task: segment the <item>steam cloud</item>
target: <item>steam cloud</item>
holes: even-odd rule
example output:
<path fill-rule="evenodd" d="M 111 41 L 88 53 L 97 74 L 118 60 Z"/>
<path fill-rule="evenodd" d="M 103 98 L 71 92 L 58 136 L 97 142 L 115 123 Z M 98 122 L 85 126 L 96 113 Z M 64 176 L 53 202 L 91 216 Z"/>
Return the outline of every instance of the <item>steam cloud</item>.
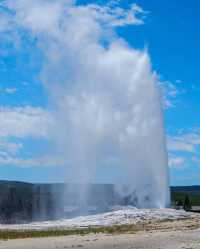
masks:
<path fill-rule="evenodd" d="M 53 131 L 58 150 L 68 165 L 72 164 L 74 180 L 78 182 L 93 182 L 99 168 L 103 168 L 105 173 L 110 164 L 120 171 L 125 184 L 129 186 L 128 192 L 135 193 L 139 207 L 163 207 L 169 205 L 169 190 L 167 160 L 161 106 L 159 92 L 157 88 L 157 76 L 152 70 L 150 59 L 147 50 L 141 51 L 130 47 L 124 39 L 118 36 L 115 30 L 118 26 L 143 24 L 144 10 L 134 3 L 130 9 L 123 9 L 113 4 L 102 6 L 94 4 L 86 5 L 78 5 L 71 1 L 29 0 L 13 0 L 7 2 L 5 7 L 12 11 L 8 21 L 9 12 L 5 17 L 8 31 L 14 28 L 25 30 L 31 38 L 37 39 L 37 45 L 45 59 L 41 74 L 41 78 L 49 94 L 54 116 L 57 121 L 57 125 Z"/>

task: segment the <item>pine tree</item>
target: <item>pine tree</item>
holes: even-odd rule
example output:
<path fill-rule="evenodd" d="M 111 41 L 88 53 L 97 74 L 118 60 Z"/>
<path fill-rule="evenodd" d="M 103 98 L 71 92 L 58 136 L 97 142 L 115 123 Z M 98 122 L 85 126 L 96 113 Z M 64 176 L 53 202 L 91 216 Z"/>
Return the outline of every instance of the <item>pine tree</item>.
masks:
<path fill-rule="evenodd" d="M 187 194 L 185 197 L 185 198 L 183 207 L 185 211 L 187 211 L 191 210 L 192 206 L 191 202 Z"/>

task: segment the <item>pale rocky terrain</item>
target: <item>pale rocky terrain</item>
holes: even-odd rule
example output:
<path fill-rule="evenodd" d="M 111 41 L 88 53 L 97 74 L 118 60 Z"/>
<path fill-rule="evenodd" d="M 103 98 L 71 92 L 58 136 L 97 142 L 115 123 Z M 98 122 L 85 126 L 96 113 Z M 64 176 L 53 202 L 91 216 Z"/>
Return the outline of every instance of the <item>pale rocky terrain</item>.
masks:
<path fill-rule="evenodd" d="M 32 230 L 57 229 L 80 228 L 110 226 L 117 225 L 136 224 L 134 225 L 148 223 L 154 222 L 152 223 L 167 221 L 180 220 L 200 218 L 200 214 L 188 212 L 183 211 L 185 210 L 166 209 L 168 208 L 160 209 L 139 209 L 132 207 L 116 207 L 115 209 L 109 212 L 99 214 L 84 216 L 80 216 L 75 218 L 69 219 L 65 219 L 55 220 L 49 221 L 35 222 L 24 224 L 10 224 L 8 225 L 4 224 L 0 224 L 0 230 L 10 229 L 13 230 Z"/>

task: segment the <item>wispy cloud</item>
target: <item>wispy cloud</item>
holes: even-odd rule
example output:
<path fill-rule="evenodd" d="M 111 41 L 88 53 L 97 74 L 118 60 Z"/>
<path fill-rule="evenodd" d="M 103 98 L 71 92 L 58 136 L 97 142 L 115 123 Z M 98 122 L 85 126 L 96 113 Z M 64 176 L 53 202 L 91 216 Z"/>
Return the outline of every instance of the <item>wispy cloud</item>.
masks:
<path fill-rule="evenodd" d="M 194 131 L 190 132 L 185 132 L 187 133 L 182 132 L 182 133 L 176 136 L 170 137 L 168 137 L 168 149 L 171 151 L 179 151 L 190 152 L 192 153 L 197 152 L 198 147 L 200 144 L 200 135 L 199 131 Z"/>
<path fill-rule="evenodd" d="M 195 148 L 194 144 L 190 143 L 182 138 L 183 137 L 172 137 L 168 138 L 168 147 L 169 151 L 176 151 L 191 152 L 195 152 Z"/>
<path fill-rule="evenodd" d="M 184 164 L 186 159 L 183 157 L 178 156 L 180 157 L 177 156 L 169 156 L 169 167 L 174 168 L 180 167 L 182 168 Z"/>
<path fill-rule="evenodd" d="M 195 165 L 199 164 L 200 160 L 200 133 L 199 129 L 193 129 L 192 131 L 188 132 L 182 132 L 176 136 L 169 136 L 167 141 L 169 154 L 169 165 L 181 165 L 182 163 L 182 167 L 185 164 L 189 165 L 192 163 L 196 164 Z M 177 153 L 180 154 L 181 152 L 181 158 L 180 156 L 176 157 Z"/>
<path fill-rule="evenodd" d="M 143 10 L 142 7 L 136 4 L 131 4 L 129 8 L 125 8 L 119 7 L 118 3 L 115 0 L 115 3 L 110 1 L 105 5 L 94 4 L 80 5 L 74 5 L 74 2 L 69 0 L 65 1 L 61 0 L 55 1 L 54 2 L 47 0 L 32 0 L 28 1 L 22 0 L 7 0 L 2 5 L 10 10 L 14 11 L 16 15 L 9 15 L 9 12 L 1 14 L 0 31 L 10 30 L 18 24 L 18 25 L 31 28 L 35 32 L 50 32 L 55 34 L 53 35 L 58 35 L 58 25 L 62 24 L 64 19 L 68 19 L 71 15 L 72 19 L 74 15 L 95 20 L 100 23 L 108 27 L 116 27 L 128 25 L 139 25 L 144 24 L 144 19 L 148 12 Z"/>
<path fill-rule="evenodd" d="M 83 8 L 87 8 L 95 18 L 99 21 L 108 25 L 117 27 L 121 26 L 130 25 L 139 25 L 144 24 L 144 19 L 146 15 L 148 12 L 143 10 L 139 5 L 135 4 L 135 3 L 131 5 L 129 9 L 124 9 L 120 7 L 114 7 L 118 4 L 115 1 L 115 4 L 110 5 L 110 4 L 105 5 L 107 6 L 101 6 L 96 4 L 92 4 L 85 6 L 81 7 Z"/>
<path fill-rule="evenodd" d="M 6 166 L 10 166 L 27 167 L 45 167 L 58 166 L 62 166 L 64 165 L 64 161 L 60 158 L 58 158 L 55 156 L 46 156 L 35 158 L 27 158 L 15 157 L 8 155 L 1 155 L 1 152 L 0 154 L 0 165 Z"/>
<path fill-rule="evenodd" d="M 1 106 L 0 109 L 0 138 L 3 137 L 15 137 L 19 138 L 30 137 L 39 137 L 48 138 L 49 134 L 48 130 L 53 124 L 53 122 L 49 112 L 39 107 L 33 107 L 29 106 L 21 107 L 9 107 Z"/>
<path fill-rule="evenodd" d="M 164 109 L 174 108 L 179 102 L 179 97 L 183 94 L 185 93 L 185 89 L 179 84 L 183 82 L 178 80 L 178 83 L 176 80 L 176 84 L 169 81 L 160 81 L 159 84 L 161 88 L 161 90 L 163 105 Z"/>
<path fill-rule="evenodd" d="M 0 146 L 0 150 L 1 154 L 3 152 L 7 154 L 15 155 L 19 150 L 23 148 L 23 144 L 19 142 L 12 142 L 5 139 L 2 139 L 1 137 Z"/>
<path fill-rule="evenodd" d="M 17 92 L 17 88 L 0 88 L 0 94 L 13 94 Z"/>
<path fill-rule="evenodd" d="M 41 157 L 37 158 L 24 158 L 21 153 L 25 149 L 27 149 L 24 143 L 24 139 L 32 138 L 32 144 L 35 139 L 44 140 L 51 140 L 51 130 L 54 123 L 50 113 L 44 109 L 40 107 L 25 106 L 23 107 L 9 107 L 1 106 L 0 109 L 0 165 L 13 165 L 22 167 L 41 166 L 50 166 L 61 165 L 61 159 L 56 158 L 56 155 L 46 156 Z"/>

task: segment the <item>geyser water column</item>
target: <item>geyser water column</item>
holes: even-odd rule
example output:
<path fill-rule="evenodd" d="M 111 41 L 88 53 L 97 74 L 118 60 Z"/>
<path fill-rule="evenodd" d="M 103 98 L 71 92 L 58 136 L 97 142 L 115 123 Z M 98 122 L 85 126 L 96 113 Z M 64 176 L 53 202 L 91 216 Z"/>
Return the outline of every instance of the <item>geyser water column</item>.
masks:
<path fill-rule="evenodd" d="M 161 106 L 156 74 L 152 71 L 151 62 L 147 51 L 135 49 L 116 33 L 117 27 L 143 24 L 142 15 L 146 14 L 141 7 L 133 4 L 130 9 L 123 9 L 118 6 L 92 4 L 88 5 L 77 5 L 73 2 L 59 0 L 55 1 L 43 0 L 26 1 L 22 0 L 7 0 L 8 6 L 15 14 L 15 25 L 29 31 L 28 35 L 34 38 L 42 55 L 44 62 L 41 72 L 41 78 L 49 94 L 51 105 L 56 123 L 55 128 L 52 132 L 60 155 L 66 163 L 66 175 L 71 167 L 71 181 L 82 182 L 95 181 L 95 175 L 98 168 L 102 167 L 106 174 L 107 166 L 115 166 L 117 172 L 120 168 L 124 183 L 130 187 L 126 190 L 135 197 L 138 207 L 166 207 L 169 203 L 169 188 L 167 158 Z M 82 189 L 82 201 L 86 200 L 87 189 Z"/>

